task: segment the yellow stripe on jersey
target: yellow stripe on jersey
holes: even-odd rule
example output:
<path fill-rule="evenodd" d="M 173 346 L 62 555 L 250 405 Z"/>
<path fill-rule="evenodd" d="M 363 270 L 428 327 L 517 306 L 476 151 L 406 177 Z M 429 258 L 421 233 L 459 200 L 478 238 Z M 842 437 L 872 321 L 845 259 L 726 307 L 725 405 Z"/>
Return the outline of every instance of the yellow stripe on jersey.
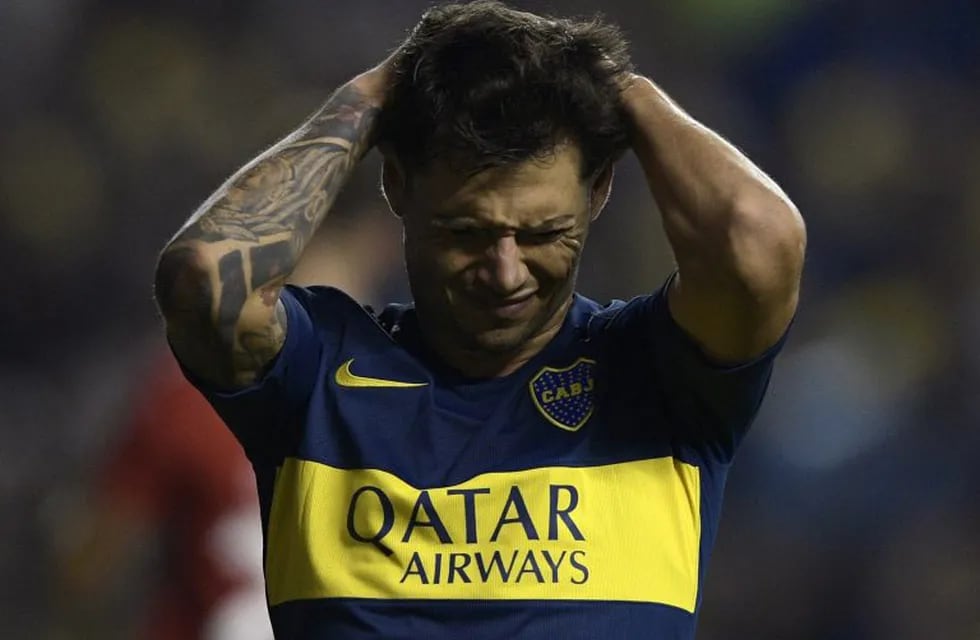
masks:
<path fill-rule="evenodd" d="M 700 528 L 700 478 L 698 468 L 671 458 L 657 458 L 591 467 L 546 467 L 513 472 L 483 474 L 458 485 L 418 490 L 391 473 L 373 469 L 345 470 L 309 461 L 288 458 L 278 472 L 269 522 L 266 566 L 270 604 L 314 598 L 602 600 L 660 603 L 694 612 L 698 583 Z"/>

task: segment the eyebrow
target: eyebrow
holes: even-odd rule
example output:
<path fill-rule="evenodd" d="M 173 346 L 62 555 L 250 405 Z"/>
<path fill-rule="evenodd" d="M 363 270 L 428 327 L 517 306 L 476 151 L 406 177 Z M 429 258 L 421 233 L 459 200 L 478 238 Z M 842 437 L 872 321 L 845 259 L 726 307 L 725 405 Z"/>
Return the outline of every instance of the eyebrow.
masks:
<path fill-rule="evenodd" d="M 435 214 L 431 220 L 432 225 L 444 228 L 477 228 L 486 229 L 505 228 L 505 225 L 498 225 L 470 216 L 461 216 L 449 214 Z M 519 228 L 523 231 L 540 231 L 562 227 L 575 222 L 576 216 L 572 214 L 562 214 L 542 221 L 532 226 Z"/>

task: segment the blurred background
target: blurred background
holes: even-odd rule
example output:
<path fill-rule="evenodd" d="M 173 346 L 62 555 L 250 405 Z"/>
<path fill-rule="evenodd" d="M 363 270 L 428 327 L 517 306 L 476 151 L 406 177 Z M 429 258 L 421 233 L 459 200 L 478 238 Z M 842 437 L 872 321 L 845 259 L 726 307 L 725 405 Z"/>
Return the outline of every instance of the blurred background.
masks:
<path fill-rule="evenodd" d="M 809 251 L 800 316 L 777 367 L 768 399 L 731 475 L 727 505 L 704 597 L 700 640 L 980 640 L 980 152 L 980 4 L 973 0 L 620 0 L 558 2 L 514 2 L 529 10 L 582 15 L 600 10 L 628 31 L 638 69 L 656 80 L 687 109 L 742 148 L 788 190 L 809 223 Z M 248 474 L 235 444 L 173 372 L 150 293 L 156 252 L 200 202 L 232 171 L 294 127 L 342 82 L 383 58 L 429 4 L 418 0 L 0 0 L 0 249 L 4 306 L 0 321 L 0 613 L 3 638 L 269 638 L 262 621 L 258 518 Z M 372 154 L 344 193 L 295 280 L 338 283 L 367 304 L 406 299 L 397 223 L 379 199 L 377 156 Z M 670 270 L 670 254 L 637 164 L 630 155 L 620 165 L 611 205 L 591 235 L 579 288 L 596 299 L 629 297 L 657 287 Z"/>

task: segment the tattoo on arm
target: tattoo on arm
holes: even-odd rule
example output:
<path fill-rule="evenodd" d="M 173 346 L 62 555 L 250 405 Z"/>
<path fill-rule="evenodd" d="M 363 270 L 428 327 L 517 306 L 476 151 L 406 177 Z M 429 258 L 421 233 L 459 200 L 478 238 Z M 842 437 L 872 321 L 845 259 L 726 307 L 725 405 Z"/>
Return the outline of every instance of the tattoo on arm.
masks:
<path fill-rule="evenodd" d="M 207 201 L 166 248 L 158 266 L 157 295 L 169 323 L 185 323 L 177 309 L 168 308 L 168 300 L 186 297 L 162 289 L 181 286 L 181 276 L 168 274 L 187 252 L 213 256 L 217 267 L 205 292 L 210 326 L 207 332 L 186 324 L 178 331 L 170 330 L 171 339 L 179 350 L 179 334 L 188 332 L 197 338 L 183 348 L 189 352 L 215 337 L 224 348 L 213 352 L 227 354 L 219 382 L 247 383 L 275 356 L 284 339 L 285 313 L 278 301 L 279 291 L 350 174 L 373 141 L 378 106 L 349 83 L 336 92 L 317 113 L 298 130 L 241 170 Z"/>
<path fill-rule="evenodd" d="M 218 306 L 217 318 L 219 333 L 234 332 L 235 326 L 248 295 L 244 278 L 242 255 L 240 250 L 236 249 L 222 256 L 218 264 L 218 274 L 221 290 Z"/>
<path fill-rule="evenodd" d="M 275 278 L 277 274 L 290 272 L 293 265 L 288 264 L 286 259 L 290 254 L 290 241 L 285 240 L 268 244 L 257 245 L 249 249 L 249 259 L 252 265 L 251 280 L 251 290 L 257 290 Z"/>

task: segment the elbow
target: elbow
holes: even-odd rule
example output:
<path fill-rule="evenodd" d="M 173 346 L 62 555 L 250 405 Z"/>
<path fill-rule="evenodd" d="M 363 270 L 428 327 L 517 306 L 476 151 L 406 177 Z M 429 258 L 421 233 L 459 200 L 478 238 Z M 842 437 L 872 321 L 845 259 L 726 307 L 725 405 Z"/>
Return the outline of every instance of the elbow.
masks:
<path fill-rule="evenodd" d="M 766 189 L 759 193 L 735 198 L 730 206 L 730 218 L 733 232 L 750 235 L 776 250 L 802 257 L 806 244 L 806 227 L 798 208 L 775 186 L 774 190 Z"/>
<path fill-rule="evenodd" d="M 171 244 L 163 250 L 157 264 L 154 282 L 154 297 L 161 312 L 168 324 L 192 318 L 200 319 L 210 317 L 212 302 L 212 271 L 205 257 L 192 246 Z"/>
<path fill-rule="evenodd" d="M 711 208 L 703 211 L 668 209 L 664 211 L 665 228 L 678 260 L 695 259 L 706 268 L 727 270 L 725 265 L 732 267 L 747 254 L 781 255 L 789 261 L 802 259 L 806 244 L 806 230 L 803 219 L 798 209 L 778 187 L 756 181 L 732 194 L 717 199 Z"/>
<path fill-rule="evenodd" d="M 748 208 L 742 215 L 754 217 L 754 225 L 761 237 L 772 252 L 790 264 L 802 263 L 806 247 L 807 237 L 805 224 L 800 212 L 787 196 L 780 191 L 771 194 L 764 204 Z"/>
<path fill-rule="evenodd" d="M 807 240 L 806 226 L 798 209 L 781 191 L 738 201 L 733 205 L 732 222 L 728 235 L 729 254 L 740 280 L 754 289 L 762 289 L 757 293 L 782 294 L 796 291 L 802 274 Z"/>

